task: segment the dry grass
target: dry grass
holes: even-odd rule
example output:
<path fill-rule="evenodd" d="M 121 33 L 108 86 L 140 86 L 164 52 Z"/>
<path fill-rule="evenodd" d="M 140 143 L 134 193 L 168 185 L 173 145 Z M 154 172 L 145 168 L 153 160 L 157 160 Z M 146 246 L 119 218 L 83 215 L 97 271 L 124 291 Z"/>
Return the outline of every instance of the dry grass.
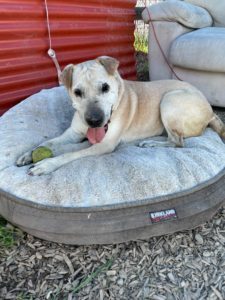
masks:
<path fill-rule="evenodd" d="M 138 32 L 137 30 L 134 35 L 135 35 L 135 39 L 134 46 L 135 50 L 138 52 L 148 53 L 148 38 L 146 34 Z"/>

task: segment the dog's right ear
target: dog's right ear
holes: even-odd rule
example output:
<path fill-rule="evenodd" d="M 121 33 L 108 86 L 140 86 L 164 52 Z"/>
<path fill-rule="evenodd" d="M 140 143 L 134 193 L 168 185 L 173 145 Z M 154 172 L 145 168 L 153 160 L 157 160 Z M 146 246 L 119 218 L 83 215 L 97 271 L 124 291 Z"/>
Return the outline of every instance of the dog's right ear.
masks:
<path fill-rule="evenodd" d="M 73 64 L 70 64 L 66 66 L 62 72 L 60 77 L 61 81 L 66 88 L 69 89 L 72 87 L 73 70 L 74 66 Z"/>

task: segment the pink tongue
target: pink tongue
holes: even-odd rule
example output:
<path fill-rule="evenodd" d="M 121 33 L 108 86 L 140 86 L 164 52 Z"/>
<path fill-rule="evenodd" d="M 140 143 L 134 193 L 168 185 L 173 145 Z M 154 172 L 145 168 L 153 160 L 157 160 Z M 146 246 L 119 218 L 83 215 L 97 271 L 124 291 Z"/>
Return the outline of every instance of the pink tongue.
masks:
<path fill-rule="evenodd" d="M 101 141 L 104 137 L 106 132 L 105 127 L 100 127 L 96 128 L 88 128 L 87 134 L 86 135 L 88 139 L 91 144 L 95 144 L 101 142 Z"/>

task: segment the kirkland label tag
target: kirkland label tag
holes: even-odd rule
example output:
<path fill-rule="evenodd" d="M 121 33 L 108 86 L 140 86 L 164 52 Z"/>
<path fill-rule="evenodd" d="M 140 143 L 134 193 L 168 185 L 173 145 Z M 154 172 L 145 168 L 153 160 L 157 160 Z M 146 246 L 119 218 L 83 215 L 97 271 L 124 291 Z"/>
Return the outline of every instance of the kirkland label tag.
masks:
<path fill-rule="evenodd" d="M 150 213 L 150 218 L 153 224 L 154 223 L 170 220 L 173 219 L 175 219 L 177 218 L 177 215 L 175 209 L 167 209 L 169 210 L 165 210 L 154 212 L 150 212 L 149 215 Z"/>

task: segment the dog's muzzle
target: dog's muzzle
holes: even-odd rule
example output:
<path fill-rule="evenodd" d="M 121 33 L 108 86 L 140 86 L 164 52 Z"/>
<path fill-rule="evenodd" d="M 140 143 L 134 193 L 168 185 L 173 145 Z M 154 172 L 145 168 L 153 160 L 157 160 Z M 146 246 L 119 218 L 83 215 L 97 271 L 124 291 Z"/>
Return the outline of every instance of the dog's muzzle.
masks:
<path fill-rule="evenodd" d="M 94 108 L 89 109 L 85 114 L 85 119 L 89 127 L 90 126 L 92 128 L 100 127 L 104 125 L 104 117 L 105 119 L 104 113 L 101 109 L 93 107 Z"/>

